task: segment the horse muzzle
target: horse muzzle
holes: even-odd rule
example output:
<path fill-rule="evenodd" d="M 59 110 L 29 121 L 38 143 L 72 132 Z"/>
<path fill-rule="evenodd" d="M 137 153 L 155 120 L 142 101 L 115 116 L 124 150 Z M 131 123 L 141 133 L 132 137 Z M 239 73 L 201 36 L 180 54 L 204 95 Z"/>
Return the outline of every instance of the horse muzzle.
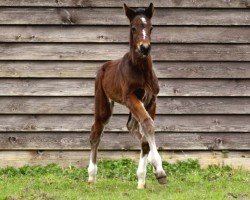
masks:
<path fill-rule="evenodd" d="M 145 57 L 149 55 L 151 50 L 151 45 L 149 44 L 141 44 L 139 48 L 139 51 L 142 56 Z"/>

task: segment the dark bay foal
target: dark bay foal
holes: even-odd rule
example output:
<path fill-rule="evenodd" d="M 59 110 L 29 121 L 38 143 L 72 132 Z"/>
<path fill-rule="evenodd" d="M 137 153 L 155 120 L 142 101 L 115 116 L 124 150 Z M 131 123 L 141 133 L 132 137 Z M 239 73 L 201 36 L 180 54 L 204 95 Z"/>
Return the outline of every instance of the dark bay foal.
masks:
<path fill-rule="evenodd" d="M 96 163 L 97 151 L 103 129 L 112 114 L 112 109 L 115 102 L 125 105 L 130 111 L 127 127 L 130 133 L 136 136 L 141 142 L 141 151 L 139 164 L 137 172 L 138 180 L 138 188 L 141 189 L 145 187 L 146 167 L 148 162 L 152 164 L 156 177 L 161 184 L 166 183 L 166 174 L 162 167 L 162 161 L 157 149 L 155 141 L 154 120 L 156 108 L 156 98 L 159 91 L 158 81 L 152 66 L 152 61 L 150 53 L 151 45 L 151 36 L 152 27 L 151 20 L 154 10 L 152 2 L 149 7 L 145 9 L 143 8 L 134 9 L 127 7 L 125 3 L 124 6 L 125 12 L 130 21 L 130 51 L 124 55 L 121 59 L 107 62 L 100 68 L 96 76 L 95 89 L 95 121 L 92 127 L 90 136 L 91 150 L 90 161 L 88 169 L 89 177 L 88 182 L 96 182 L 97 167 Z"/>

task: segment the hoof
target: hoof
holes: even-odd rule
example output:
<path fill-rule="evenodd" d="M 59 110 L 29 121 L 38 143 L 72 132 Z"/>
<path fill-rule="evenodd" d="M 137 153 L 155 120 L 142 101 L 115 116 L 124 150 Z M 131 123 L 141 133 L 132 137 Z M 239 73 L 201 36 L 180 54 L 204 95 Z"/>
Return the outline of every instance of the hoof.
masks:
<path fill-rule="evenodd" d="M 137 189 L 145 189 L 145 184 L 142 184 L 138 183 Z"/>
<path fill-rule="evenodd" d="M 167 183 L 166 176 L 162 176 L 164 177 L 158 177 L 157 179 L 159 183 L 159 184 L 163 185 Z"/>
<path fill-rule="evenodd" d="M 167 183 L 166 177 L 166 173 L 164 171 L 160 171 L 162 172 L 157 172 L 159 173 L 155 174 L 156 176 L 157 181 L 158 179 L 159 184 L 163 184 L 162 185 Z"/>
<path fill-rule="evenodd" d="M 89 177 L 88 179 L 88 183 L 95 183 L 96 181 L 97 180 L 93 177 Z"/>

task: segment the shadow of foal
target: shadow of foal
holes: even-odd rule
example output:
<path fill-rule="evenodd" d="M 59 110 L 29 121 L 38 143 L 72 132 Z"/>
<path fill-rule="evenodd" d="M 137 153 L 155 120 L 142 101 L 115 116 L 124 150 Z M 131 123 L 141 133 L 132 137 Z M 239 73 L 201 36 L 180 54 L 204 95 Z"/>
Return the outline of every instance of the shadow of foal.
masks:
<path fill-rule="evenodd" d="M 98 70 L 95 85 L 95 121 L 92 127 L 90 136 L 91 150 L 90 161 L 88 169 L 89 177 L 88 182 L 96 182 L 97 167 L 96 160 L 98 147 L 103 130 L 109 119 L 112 113 L 114 102 L 116 102 L 126 106 L 130 111 L 127 127 L 130 133 L 136 136 L 141 142 L 141 149 L 139 165 L 137 170 L 138 182 L 138 188 L 141 189 L 145 188 L 146 167 L 148 162 L 152 164 L 157 179 L 160 184 L 166 184 L 166 174 L 162 167 L 162 161 L 157 149 L 155 141 L 154 120 L 156 108 L 156 98 L 159 91 L 158 81 L 152 66 L 152 59 L 150 54 L 151 44 L 151 34 L 152 28 L 151 20 L 154 10 L 152 2 L 147 9 L 142 8 L 134 9 L 128 7 L 124 3 L 124 8 L 126 15 L 130 21 L 130 51 L 124 55 L 121 59 L 107 62 Z"/>

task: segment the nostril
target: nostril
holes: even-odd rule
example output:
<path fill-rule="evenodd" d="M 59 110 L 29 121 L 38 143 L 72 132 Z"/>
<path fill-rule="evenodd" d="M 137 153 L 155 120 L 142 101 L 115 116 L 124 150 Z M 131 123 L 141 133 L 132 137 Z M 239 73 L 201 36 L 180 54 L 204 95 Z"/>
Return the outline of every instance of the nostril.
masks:
<path fill-rule="evenodd" d="M 141 51 L 145 51 L 145 46 L 144 45 L 140 45 L 140 49 Z"/>
<path fill-rule="evenodd" d="M 150 44 L 147 49 L 148 52 L 150 52 L 151 48 Z"/>
<path fill-rule="evenodd" d="M 144 46 L 146 45 L 140 45 L 140 51 L 144 54 L 148 54 L 149 53 L 151 48 L 150 45 Z"/>

